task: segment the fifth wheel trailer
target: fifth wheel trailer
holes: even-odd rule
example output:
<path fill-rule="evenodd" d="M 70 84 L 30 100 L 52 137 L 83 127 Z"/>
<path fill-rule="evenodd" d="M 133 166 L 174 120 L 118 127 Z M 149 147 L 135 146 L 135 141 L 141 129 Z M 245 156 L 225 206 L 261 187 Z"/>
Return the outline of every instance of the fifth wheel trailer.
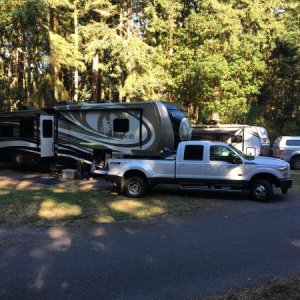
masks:
<path fill-rule="evenodd" d="M 184 111 L 176 105 L 157 101 L 125 103 L 78 104 L 57 106 L 53 108 L 34 110 L 29 110 L 10 113 L 4 113 L 0 115 L 0 152 L 1 158 L 19 163 L 33 163 L 45 166 L 52 164 L 60 164 L 66 166 L 75 165 L 79 162 L 95 167 L 94 162 L 100 151 L 105 150 L 113 152 L 118 152 L 125 155 L 144 156 L 158 156 L 167 149 L 173 152 L 180 141 L 189 140 L 191 135 L 191 128 L 190 123 Z"/>

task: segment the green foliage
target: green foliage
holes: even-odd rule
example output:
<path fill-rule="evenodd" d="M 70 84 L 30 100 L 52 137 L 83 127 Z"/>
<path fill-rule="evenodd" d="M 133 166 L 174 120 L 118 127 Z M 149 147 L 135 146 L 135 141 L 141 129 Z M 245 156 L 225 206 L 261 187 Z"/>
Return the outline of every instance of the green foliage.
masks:
<path fill-rule="evenodd" d="M 3 78 L 2 80 L 0 77 L 0 103 L 1 111 L 10 111 L 12 106 L 13 106 L 15 98 L 17 93 L 16 89 L 10 87 L 10 83 L 9 83 L 8 79 Z"/>
<path fill-rule="evenodd" d="M 203 112 L 207 121 L 210 117 L 212 112 L 219 112 L 222 122 L 246 122 L 247 112 L 259 93 L 264 81 L 267 70 L 267 63 L 265 57 L 266 50 L 272 47 L 267 37 L 271 28 L 276 31 L 275 20 L 268 28 L 265 14 L 268 8 L 263 4 L 258 2 L 252 3 L 232 1 L 227 2 L 215 1 L 202 1 L 202 9 L 189 15 L 186 19 L 184 25 L 178 33 L 175 53 L 172 63 L 172 71 L 174 79 L 174 89 L 179 101 L 181 101 L 186 105 L 198 106 L 203 116 Z"/>
<path fill-rule="evenodd" d="M 90 100 L 92 95 L 91 90 L 87 85 L 84 85 L 82 89 L 80 89 L 79 94 L 79 102 L 84 102 Z"/>
<path fill-rule="evenodd" d="M 124 101 L 159 99 L 178 102 L 188 108 L 195 122 L 208 122 L 213 112 L 218 112 L 222 122 L 242 123 L 246 122 L 272 126 L 283 123 L 286 117 L 295 120 L 293 126 L 299 126 L 300 115 L 299 68 L 299 4 L 293 0 L 282 2 L 278 0 L 192 0 L 188 1 L 170 0 L 58 0 L 0 0 L 0 77 L 5 86 L 1 92 L 2 97 L 7 99 L 6 104 L 18 101 L 34 101 L 37 106 L 50 105 L 65 99 L 77 101 L 110 99 Z"/>
<path fill-rule="evenodd" d="M 85 66 L 82 60 L 82 57 L 72 42 L 69 42 L 59 34 L 53 32 L 49 32 L 49 36 L 51 51 L 51 56 L 44 57 L 49 63 L 54 65 L 60 68 L 62 67 L 75 68 L 80 70 L 84 70 Z"/>
<path fill-rule="evenodd" d="M 257 105 L 260 107 L 259 113 L 257 115 L 275 131 L 276 135 L 282 134 L 283 135 L 300 134 L 299 128 L 300 124 L 300 67 L 300 41 L 299 37 L 300 31 L 300 23 L 299 18 L 300 8 L 299 4 L 293 1 L 287 1 L 286 6 L 286 11 L 283 12 L 282 20 L 285 27 L 285 33 L 274 40 L 275 46 L 270 56 L 268 75 L 263 87 L 259 96 Z M 249 113 L 252 115 L 253 108 Z"/>

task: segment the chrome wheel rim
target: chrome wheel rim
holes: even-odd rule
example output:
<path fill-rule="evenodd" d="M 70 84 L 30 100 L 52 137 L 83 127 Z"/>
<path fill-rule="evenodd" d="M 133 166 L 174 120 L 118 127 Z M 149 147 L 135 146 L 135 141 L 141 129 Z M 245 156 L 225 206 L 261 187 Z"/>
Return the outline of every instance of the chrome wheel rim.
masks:
<path fill-rule="evenodd" d="M 257 200 L 258 199 L 262 199 L 266 198 L 267 194 L 267 191 L 264 185 L 260 184 L 256 185 L 254 190 L 254 194 Z"/>
<path fill-rule="evenodd" d="M 131 195 L 135 196 L 139 195 L 142 189 L 141 188 L 140 184 L 138 182 L 135 181 L 131 182 L 128 186 L 128 191 Z"/>

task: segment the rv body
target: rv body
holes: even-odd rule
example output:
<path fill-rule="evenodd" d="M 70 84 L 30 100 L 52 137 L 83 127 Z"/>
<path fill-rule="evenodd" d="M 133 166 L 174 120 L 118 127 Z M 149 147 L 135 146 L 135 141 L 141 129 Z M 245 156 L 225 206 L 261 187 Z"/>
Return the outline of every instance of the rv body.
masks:
<path fill-rule="evenodd" d="M 140 156 L 158 156 L 166 149 L 175 150 L 179 142 L 190 138 L 191 131 L 190 124 L 183 110 L 174 105 L 160 102 L 150 101 L 148 102 L 122 103 L 81 104 L 57 106 L 51 109 L 33 110 L 12 113 L 0 114 L 0 151 L 3 157 L 10 157 L 15 162 L 55 163 L 66 166 L 76 166 L 78 162 L 92 165 L 100 151 L 113 152 L 124 154 Z"/>
<path fill-rule="evenodd" d="M 54 116 L 49 114 L 42 110 L 31 110 L 27 111 L 22 111 L 11 113 L 1 114 L 0 119 L 0 157 L 2 161 L 11 161 L 22 164 L 23 163 L 33 163 L 37 162 L 37 158 L 40 163 L 45 162 L 50 157 L 54 157 Z"/>
<path fill-rule="evenodd" d="M 267 131 L 264 127 L 246 125 L 232 124 L 219 124 L 217 125 L 207 125 L 193 126 L 192 131 L 192 140 L 203 140 L 223 142 L 230 144 L 247 155 L 256 156 L 268 156 L 270 149 L 270 142 Z"/>

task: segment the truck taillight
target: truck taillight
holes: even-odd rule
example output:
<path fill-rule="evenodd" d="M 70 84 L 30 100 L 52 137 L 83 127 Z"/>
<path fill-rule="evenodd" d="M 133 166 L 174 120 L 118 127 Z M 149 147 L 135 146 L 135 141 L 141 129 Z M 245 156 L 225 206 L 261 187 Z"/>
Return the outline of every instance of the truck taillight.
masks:
<path fill-rule="evenodd" d="M 284 150 L 279 148 L 278 153 L 279 156 L 284 154 Z"/>

